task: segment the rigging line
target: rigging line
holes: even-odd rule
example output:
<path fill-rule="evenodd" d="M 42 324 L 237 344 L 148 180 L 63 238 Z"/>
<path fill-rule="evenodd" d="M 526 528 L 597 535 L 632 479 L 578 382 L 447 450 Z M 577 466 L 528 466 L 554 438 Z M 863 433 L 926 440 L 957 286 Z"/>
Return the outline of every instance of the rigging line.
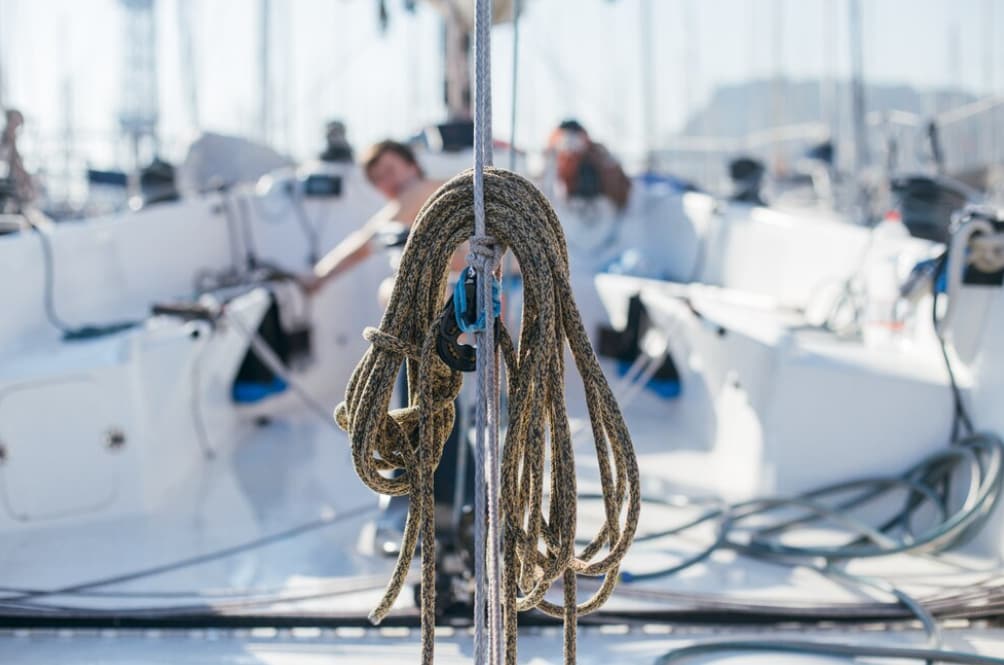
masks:
<path fill-rule="evenodd" d="M 791 640 L 780 641 L 772 640 L 734 640 L 694 644 L 669 651 L 656 661 L 656 665 L 668 665 L 699 656 L 724 652 L 758 652 L 862 658 L 866 657 L 922 660 L 927 662 L 950 663 L 961 665 L 1004 665 L 1004 659 L 946 650 L 919 648 L 874 646 Z"/>
<path fill-rule="evenodd" d="M 218 602 L 184 605 L 103 607 L 49 604 L 29 601 L 10 601 L 0 600 L 0 615 L 4 608 L 48 615 L 70 613 L 92 616 L 115 616 L 127 614 L 132 618 L 141 618 L 181 616 L 189 617 L 200 614 L 230 614 L 249 609 L 289 603 L 294 603 L 338 597 L 367 591 L 378 590 L 383 586 L 382 576 L 371 575 L 341 580 L 339 584 L 329 584 L 325 587 L 291 593 L 264 594 L 260 596 L 238 597 Z"/>
<path fill-rule="evenodd" d="M 474 229 L 469 241 L 471 252 L 467 261 L 478 279 L 477 307 L 483 314 L 485 326 L 474 334 L 476 342 L 476 374 L 477 396 L 475 416 L 475 504 L 474 525 L 475 547 L 475 599 L 474 608 L 476 661 L 480 665 L 502 663 L 501 552 L 499 517 L 499 473 L 498 420 L 499 388 L 496 374 L 498 360 L 494 342 L 495 315 L 493 311 L 492 287 L 500 258 L 493 238 L 486 234 L 484 171 L 493 164 L 491 77 L 491 50 L 492 0 L 475 0 L 475 27 L 474 31 L 475 75 L 473 196 Z M 427 602 L 423 592 L 423 605 Z"/>
<path fill-rule="evenodd" d="M 46 230 L 26 215 L 25 218 L 39 237 L 43 258 L 44 275 L 43 298 L 46 316 L 52 326 L 65 333 L 75 328 L 63 320 L 56 310 L 54 300 L 55 281 L 54 256 L 51 240 Z"/>
<path fill-rule="evenodd" d="M 938 307 L 940 295 L 938 284 L 940 277 L 947 268 L 948 260 L 948 251 L 939 259 L 939 265 L 932 279 L 932 321 L 949 380 L 953 401 L 953 418 L 951 438 L 953 442 L 959 438 L 960 430 L 964 429 L 966 434 L 971 435 L 974 431 L 973 423 L 963 400 L 961 389 L 958 383 L 948 347 L 948 343 L 941 327 L 941 320 L 938 313 Z"/>
<path fill-rule="evenodd" d="M 510 117 L 510 127 L 509 170 L 516 171 L 516 166 L 517 105 L 519 63 L 520 29 L 520 21 L 522 0 L 513 0 L 512 35 L 512 71 Z"/>
<path fill-rule="evenodd" d="M 242 273 L 242 266 L 246 267 L 241 255 L 242 255 L 240 232 L 238 224 L 233 208 L 233 198 L 228 187 L 224 187 L 219 190 L 220 198 L 220 208 L 223 214 L 227 232 L 228 245 L 231 257 L 232 271 L 236 274 Z"/>
<path fill-rule="evenodd" d="M 323 581 L 283 586 L 255 588 L 221 587 L 217 588 L 209 587 L 198 589 L 177 589 L 163 590 L 149 589 L 109 590 L 102 588 L 87 589 L 59 594 L 61 596 L 80 598 L 154 599 L 190 598 L 231 599 L 254 598 L 264 596 L 276 596 L 284 592 L 300 594 L 310 591 L 319 592 L 333 588 L 340 588 L 337 583 L 350 580 L 357 581 L 364 576 L 345 578 L 329 578 Z M 48 593 L 48 590 L 34 587 L 0 586 L 0 593 L 15 594 Z M 0 597 L 0 603 L 4 602 Z"/>
<path fill-rule="evenodd" d="M 202 347 L 191 362 L 190 377 L 190 401 L 189 405 L 192 423 L 200 448 L 207 459 L 215 459 L 216 452 L 211 442 L 206 424 L 202 400 L 202 362 L 212 342 L 202 339 Z"/>
<path fill-rule="evenodd" d="M 47 590 L 38 590 L 34 592 L 0 597 L 0 602 L 12 602 L 59 595 L 119 584 L 137 579 L 147 578 L 240 554 L 280 542 L 286 541 L 306 533 L 375 512 L 377 508 L 372 504 L 364 504 L 330 516 L 324 516 L 266 536 L 205 553 L 130 572 Z"/>
<path fill-rule="evenodd" d="M 964 543 L 983 523 L 998 499 L 1004 477 L 1001 441 L 988 435 L 975 435 L 960 441 L 951 447 L 932 454 L 900 476 L 847 481 L 787 498 L 756 499 L 728 506 L 711 508 L 679 526 L 639 536 L 637 540 L 653 540 L 685 531 L 712 520 L 719 520 L 715 541 L 685 565 L 642 573 L 624 571 L 621 576 L 627 581 L 659 578 L 674 574 L 706 558 L 717 549 L 730 549 L 759 560 L 781 564 L 817 557 L 830 561 L 841 561 L 901 553 L 922 555 Z M 841 545 L 822 547 L 784 545 L 781 538 L 799 526 L 822 520 L 834 522 L 853 535 L 853 539 Z M 860 507 L 895 490 L 906 490 L 910 498 L 895 517 L 876 529 L 846 514 L 848 510 Z M 950 489 L 944 487 L 940 490 L 926 484 L 924 478 L 939 482 L 946 474 L 967 468 L 972 480 L 960 507 L 950 511 L 940 508 Z M 896 538 L 886 533 L 908 522 L 903 519 L 932 504 L 941 513 L 935 523 L 920 534 L 905 533 Z M 797 510 L 801 515 L 762 526 L 743 528 L 741 524 L 786 509 Z M 852 490 L 855 494 L 831 507 L 821 501 L 824 497 L 844 495 Z M 751 536 L 745 542 L 728 537 L 732 531 L 747 531 Z M 647 498 L 644 503 L 665 504 L 667 500 Z"/>
<path fill-rule="evenodd" d="M 122 321 L 99 325 L 87 324 L 76 326 L 69 323 L 58 314 L 55 304 L 55 259 L 50 232 L 32 218 L 32 213 L 22 216 L 39 237 L 43 261 L 43 304 L 46 317 L 49 323 L 63 334 L 64 340 L 79 340 L 90 339 L 127 330 L 138 325 L 138 321 Z"/>
<path fill-rule="evenodd" d="M 293 377 L 288 369 L 268 343 L 263 339 L 259 333 L 248 328 L 238 317 L 231 314 L 224 309 L 223 316 L 247 341 L 252 352 L 266 367 L 290 386 L 294 392 L 311 412 L 319 418 L 327 426 L 336 430 L 340 429 L 332 420 L 329 409 L 318 399 L 310 393 L 297 378 Z"/>
<path fill-rule="evenodd" d="M 235 196 L 235 202 L 237 207 L 239 220 L 239 226 L 246 254 L 245 262 L 249 272 L 257 267 L 259 254 L 255 237 L 252 225 L 250 206 L 247 196 L 240 193 Z"/>
<path fill-rule="evenodd" d="M 320 258 L 320 243 L 319 239 L 320 233 L 318 225 L 312 222 L 308 214 L 301 196 L 290 188 L 287 191 L 294 211 L 294 215 L 302 229 L 308 244 L 308 260 L 311 266 L 317 263 Z"/>

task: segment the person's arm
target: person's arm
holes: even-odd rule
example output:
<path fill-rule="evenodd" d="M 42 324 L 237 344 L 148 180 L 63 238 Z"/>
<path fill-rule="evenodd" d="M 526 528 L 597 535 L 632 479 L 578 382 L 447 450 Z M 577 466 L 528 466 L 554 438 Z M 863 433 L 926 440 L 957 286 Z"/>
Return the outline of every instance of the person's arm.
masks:
<path fill-rule="evenodd" d="M 352 233 L 336 246 L 317 263 L 313 270 L 314 277 L 321 283 L 334 278 L 355 266 L 370 256 L 373 252 L 372 246 L 375 230 L 368 225 Z"/>
<path fill-rule="evenodd" d="M 313 292 L 318 290 L 327 282 L 356 266 L 374 253 L 374 238 L 382 224 L 395 218 L 400 208 L 398 204 L 392 202 L 376 214 L 362 227 L 345 238 L 321 259 L 314 267 L 312 277 L 308 278 L 306 285 L 309 291 Z"/>

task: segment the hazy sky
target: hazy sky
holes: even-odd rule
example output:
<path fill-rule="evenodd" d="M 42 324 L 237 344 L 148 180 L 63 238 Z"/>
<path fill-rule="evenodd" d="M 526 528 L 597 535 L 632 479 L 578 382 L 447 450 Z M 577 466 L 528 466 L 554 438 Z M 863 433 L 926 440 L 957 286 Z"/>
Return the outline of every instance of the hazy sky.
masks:
<path fill-rule="evenodd" d="M 415 15 L 405 13 L 402 0 L 386 0 L 392 16 L 387 34 L 380 36 L 375 0 L 272 0 L 272 142 L 303 158 L 319 150 L 324 120 L 333 116 L 347 120 L 352 141 L 361 144 L 389 135 L 406 136 L 425 123 L 443 119 L 440 17 L 421 1 Z M 688 110 L 702 103 L 717 84 L 773 75 L 778 67 L 788 77 L 846 76 L 849 70 L 847 0 L 650 0 L 656 135 L 664 136 L 679 128 Z M 38 151 L 50 156 L 61 150 L 65 128 L 72 124 L 74 140 L 100 164 L 115 160 L 110 145 L 121 100 L 124 28 L 120 0 L 0 0 L 0 61 L 3 69 L 2 100 L 27 112 Z M 601 139 L 626 151 L 638 150 L 643 142 L 639 37 L 642 0 L 527 0 L 521 35 L 517 142 L 539 146 L 553 123 L 570 114 L 580 117 Z M 229 133 L 258 133 L 259 104 L 259 0 L 155 0 L 161 129 L 167 154 L 176 156 L 194 131 L 181 73 L 178 2 L 190 10 L 200 126 Z M 929 86 L 959 86 L 978 94 L 1001 93 L 1004 83 L 1004 0 L 862 0 L 866 74 L 869 80 Z M 511 70 L 511 29 L 505 24 L 494 29 L 495 133 L 508 138 Z"/>

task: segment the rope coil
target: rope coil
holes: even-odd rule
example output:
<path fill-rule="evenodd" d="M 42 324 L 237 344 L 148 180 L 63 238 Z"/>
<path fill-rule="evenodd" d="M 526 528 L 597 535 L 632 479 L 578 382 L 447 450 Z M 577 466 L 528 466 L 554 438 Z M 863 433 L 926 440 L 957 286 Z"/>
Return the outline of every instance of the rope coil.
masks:
<path fill-rule="evenodd" d="M 516 664 L 517 612 L 534 608 L 565 620 L 565 662 L 575 661 L 575 619 L 599 608 L 614 590 L 621 561 L 633 539 L 640 511 L 638 468 L 628 429 L 590 345 L 572 295 L 564 235 L 553 208 L 531 182 L 506 170 L 486 168 L 483 175 L 487 234 L 496 239 L 498 254 L 511 247 L 524 275 L 524 306 L 518 347 L 503 326 L 498 338 L 508 387 L 508 424 L 501 461 L 502 595 L 499 605 L 504 626 L 506 663 Z M 435 540 L 433 477 L 455 417 L 453 403 L 461 384 L 461 373 L 449 370 L 436 353 L 437 318 L 444 305 L 450 256 L 471 234 L 473 226 L 473 181 L 469 170 L 443 185 L 420 211 L 402 258 L 400 272 L 379 329 L 367 329 L 364 336 L 372 344 L 354 371 L 344 401 L 334 412 L 338 424 L 349 433 L 356 471 L 365 484 L 384 495 L 410 495 L 411 503 L 398 560 L 384 596 L 370 616 L 376 623 L 386 616 L 402 589 L 419 540 L 422 544 L 422 663 L 432 663 L 435 614 Z M 574 455 L 564 396 L 566 340 L 583 383 L 596 450 L 604 507 L 604 522 L 582 551 L 575 551 L 577 493 Z M 402 363 L 407 363 L 408 408 L 389 409 L 395 379 Z M 581 575 L 604 578 L 594 595 L 581 604 L 576 599 L 576 577 Z M 546 592 L 560 579 L 565 596 L 561 605 L 545 600 Z"/>

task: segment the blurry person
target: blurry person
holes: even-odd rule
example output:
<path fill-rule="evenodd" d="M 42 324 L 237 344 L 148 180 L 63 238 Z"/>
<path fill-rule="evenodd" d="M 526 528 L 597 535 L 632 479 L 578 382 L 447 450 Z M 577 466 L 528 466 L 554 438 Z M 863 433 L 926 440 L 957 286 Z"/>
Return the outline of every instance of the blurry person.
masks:
<path fill-rule="evenodd" d="M 5 116 L 5 126 L 0 137 L 0 181 L 10 198 L 14 212 L 20 212 L 30 205 L 35 196 L 35 192 L 31 177 L 25 169 L 17 145 L 17 135 L 24 122 L 24 116 L 16 109 L 7 109 Z"/>
<path fill-rule="evenodd" d="M 324 151 L 318 156 L 321 161 L 333 163 L 346 162 L 351 162 L 353 159 L 353 151 L 346 135 L 346 128 L 344 123 L 340 121 L 335 120 L 326 123 L 326 145 Z"/>
<path fill-rule="evenodd" d="M 387 205 L 335 247 L 315 265 L 313 273 L 304 281 L 308 291 L 315 292 L 387 245 L 380 240 L 387 235 L 387 227 L 395 224 L 409 229 L 427 199 L 442 185 L 443 181 L 427 178 L 412 149 L 405 144 L 386 139 L 374 145 L 363 155 L 362 164 L 367 178 L 388 200 Z M 455 513 L 453 505 L 462 438 L 460 434 L 461 406 L 458 398 L 454 425 L 435 475 L 435 500 L 442 517 L 437 523 L 447 526 Z M 382 514 L 375 522 L 374 549 L 388 555 L 397 554 L 408 510 L 408 497 L 381 497 Z M 464 479 L 466 504 L 474 498 L 474 464 L 468 462 Z M 462 246 L 454 255 L 451 267 L 456 274 L 465 266 L 465 250 Z M 380 286 L 379 297 L 382 303 L 387 303 L 393 283 L 392 278 Z M 406 385 L 402 380 L 399 390 L 403 401 L 407 394 Z"/>
<path fill-rule="evenodd" d="M 631 187 L 631 182 L 618 162 L 602 144 L 592 141 L 585 129 L 577 120 L 571 119 L 562 122 L 551 134 L 547 147 L 555 157 L 557 179 L 563 195 L 571 198 L 594 199 L 601 196 L 609 200 L 617 210 L 623 210 L 627 205 Z"/>
<path fill-rule="evenodd" d="M 763 163 L 753 157 L 741 156 L 731 161 L 729 165 L 729 173 L 735 189 L 729 200 L 756 206 L 762 206 L 766 205 L 762 195 L 763 182 L 766 172 Z"/>
<path fill-rule="evenodd" d="M 310 292 L 318 291 L 328 281 L 337 277 L 363 261 L 379 249 L 378 236 L 386 230 L 389 224 L 396 223 L 409 227 L 428 198 L 442 185 L 444 181 L 427 178 L 412 149 L 408 145 L 390 140 L 385 140 L 374 145 L 363 156 L 362 165 L 367 178 L 388 200 L 387 205 L 370 218 L 362 227 L 345 238 L 315 265 L 312 276 L 307 278 L 306 285 Z M 454 269 L 463 268 L 462 255 L 459 264 L 454 257 Z"/>

